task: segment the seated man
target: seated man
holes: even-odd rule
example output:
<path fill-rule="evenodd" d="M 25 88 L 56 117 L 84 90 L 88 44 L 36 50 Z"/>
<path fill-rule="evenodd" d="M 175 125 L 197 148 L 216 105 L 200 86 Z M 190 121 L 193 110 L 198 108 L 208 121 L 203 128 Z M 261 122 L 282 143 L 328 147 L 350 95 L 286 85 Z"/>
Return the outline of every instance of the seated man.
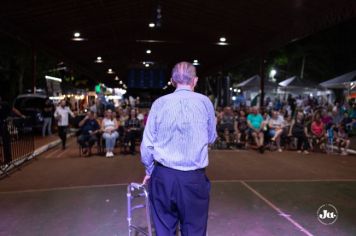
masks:
<path fill-rule="evenodd" d="M 84 149 L 82 150 L 84 155 L 88 154 L 89 156 L 91 153 L 91 149 L 97 140 L 97 134 L 100 130 L 100 127 L 98 123 L 95 118 L 95 114 L 93 111 L 89 111 L 86 116 L 83 120 L 79 122 L 80 132 L 80 134 L 78 138 L 78 142 L 81 146 Z"/>
<path fill-rule="evenodd" d="M 342 118 L 341 119 L 340 123 L 339 124 L 344 126 L 346 130 L 347 133 L 351 133 L 355 122 L 354 121 L 349 115 L 347 111 L 345 111 Z"/>
<path fill-rule="evenodd" d="M 221 115 L 219 123 L 218 128 L 219 133 L 222 133 L 227 144 L 229 145 L 235 140 L 231 140 L 232 135 L 236 140 L 237 138 L 237 126 L 235 118 L 232 110 L 231 107 L 225 107 L 223 112 Z"/>
<path fill-rule="evenodd" d="M 258 107 L 253 107 L 251 108 L 251 112 L 247 117 L 247 123 L 249 128 L 249 132 L 252 137 L 253 137 L 260 152 L 263 153 L 264 151 L 264 142 L 263 123 L 263 118 L 261 114 L 259 114 L 259 112 Z"/>
<path fill-rule="evenodd" d="M 350 140 L 346 131 L 346 128 L 344 124 L 340 124 L 338 128 L 335 137 L 336 135 L 336 143 L 338 147 L 339 151 L 341 154 L 342 155 L 348 155 L 347 150 L 350 144 Z"/>

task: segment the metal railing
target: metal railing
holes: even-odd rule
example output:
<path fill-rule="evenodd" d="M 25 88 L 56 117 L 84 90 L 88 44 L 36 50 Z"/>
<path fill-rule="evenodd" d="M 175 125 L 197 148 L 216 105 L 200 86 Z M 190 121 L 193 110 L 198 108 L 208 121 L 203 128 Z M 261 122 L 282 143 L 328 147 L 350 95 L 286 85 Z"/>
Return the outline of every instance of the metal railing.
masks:
<path fill-rule="evenodd" d="M 27 118 L 9 118 L 0 122 L 0 176 L 8 175 L 8 172 L 15 167 L 19 167 L 22 163 L 32 157 L 34 150 L 34 136 L 32 128 L 32 124 L 31 119 Z"/>

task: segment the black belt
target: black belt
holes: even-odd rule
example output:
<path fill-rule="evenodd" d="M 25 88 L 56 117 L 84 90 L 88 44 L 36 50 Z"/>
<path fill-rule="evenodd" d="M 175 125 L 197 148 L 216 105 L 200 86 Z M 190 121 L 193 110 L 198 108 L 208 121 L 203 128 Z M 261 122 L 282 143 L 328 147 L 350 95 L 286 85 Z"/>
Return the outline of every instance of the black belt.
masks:
<path fill-rule="evenodd" d="M 157 161 L 155 161 L 155 166 L 158 166 L 167 168 L 175 170 L 177 170 L 169 167 L 168 167 Z M 201 169 L 191 170 L 192 171 L 201 171 L 205 172 L 205 168 L 199 168 Z"/>

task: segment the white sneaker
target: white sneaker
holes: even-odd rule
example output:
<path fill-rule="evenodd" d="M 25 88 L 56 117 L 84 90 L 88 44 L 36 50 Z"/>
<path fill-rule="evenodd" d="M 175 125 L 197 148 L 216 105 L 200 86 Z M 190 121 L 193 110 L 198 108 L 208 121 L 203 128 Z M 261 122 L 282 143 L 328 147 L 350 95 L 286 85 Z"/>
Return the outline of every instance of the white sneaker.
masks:
<path fill-rule="evenodd" d="M 110 152 L 107 152 L 106 155 L 106 157 L 110 157 Z"/>
<path fill-rule="evenodd" d="M 114 153 L 112 152 L 110 152 L 110 157 L 114 157 Z"/>

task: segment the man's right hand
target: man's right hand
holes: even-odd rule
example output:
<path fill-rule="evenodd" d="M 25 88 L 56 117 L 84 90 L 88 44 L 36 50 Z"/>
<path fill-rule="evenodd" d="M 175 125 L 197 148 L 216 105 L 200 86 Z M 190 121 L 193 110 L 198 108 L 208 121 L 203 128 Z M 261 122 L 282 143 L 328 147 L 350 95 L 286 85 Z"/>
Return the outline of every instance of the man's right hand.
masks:
<path fill-rule="evenodd" d="M 151 176 L 147 175 L 146 175 L 143 180 L 142 183 L 142 185 L 146 185 L 150 179 Z"/>

